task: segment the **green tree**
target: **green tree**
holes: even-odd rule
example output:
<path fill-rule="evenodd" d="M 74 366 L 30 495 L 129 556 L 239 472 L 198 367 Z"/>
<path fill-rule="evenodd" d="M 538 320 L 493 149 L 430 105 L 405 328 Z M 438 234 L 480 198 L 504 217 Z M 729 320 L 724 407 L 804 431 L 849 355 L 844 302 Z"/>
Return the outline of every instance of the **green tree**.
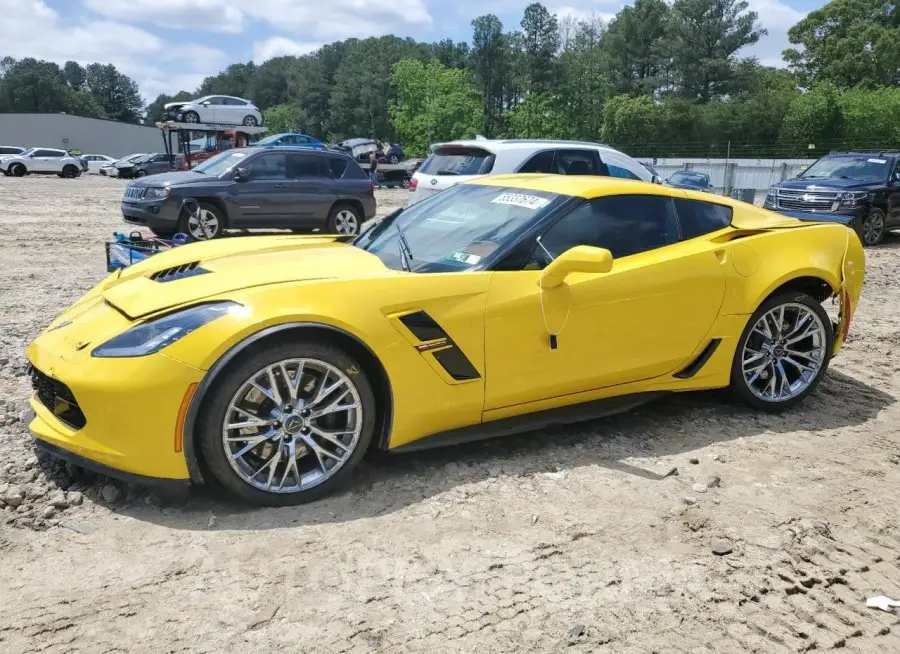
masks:
<path fill-rule="evenodd" d="M 523 66 L 529 92 L 545 93 L 551 90 L 556 80 L 556 57 L 560 42 L 558 23 L 556 16 L 552 14 L 540 3 L 532 3 L 526 7 L 521 23 L 524 59 Z"/>
<path fill-rule="evenodd" d="M 559 106 L 558 101 L 542 93 L 531 93 L 517 106 L 508 113 L 505 122 L 505 127 L 508 137 L 515 138 L 562 139 L 577 137 L 572 125 L 563 109 Z"/>
<path fill-rule="evenodd" d="M 430 142 L 440 141 L 473 136 L 481 121 L 481 107 L 478 94 L 469 71 L 447 67 L 436 60 L 426 63 L 412 59 L 405 59 L 394 65 L 392 75 L 395 97 L 390 106 L 390 116 L 397 135 L 401 140 L 407 152 L 421 155 L 426 153 Z"/>
<path fill-rule="evenodd" d="M 833 0 L 823 7 L 810 13 L 788 31 L 790 42 L 802 48 L 784 50 L 784 57 L 792 69 L 798 73 L 803 83 L 829 82 L 843 89 L 859 85 L 869 87 L 900 84 L 900 16 L 895 3 L 882 0 Z"/>
<path fill-rule="evenodd" d="M 73 89 L 77 91 L 80 91 L 84 89 L 86 80 L 86 71 L 81 65 L 74 61 L 67 61 L 63 68 L 63 74 L 68 85 Z"/>
<path fill-rule="evenodd" d="M 767 32 L 758 25 L 756 12 L 747 11 L 748 3 L 744 0 L 675 0 L 672 6 L 670 29 L 672 64 L 681 95 L 707 102 L 719 98 L 730 91 L 735 76 L 736 54 L 743 47 L 755 43 Z"/>
<path fill-rule="evenodd" d="M 456 42 L 448 38 L 436 43 L 432 44 L 431 48 L 434 56 L 441 64 L 449 68 L 456 68 L 463 69 L 468 67 L 470 53 L 468 44 L 465 42 Z"/>
<path fill-rule="evenodd" d="M 637 0 L 634 5 L 624 7 L 610 23 L 603 41 L 603 50 L 609 75 L 616 90 L 621 93 L 642 94 L 652 94 L 660 88 L 668 62 L 668 49 L 670 9 L 664 0 Z"/>
<path fill-rule="evenodd" d="M 572 135 L 578 139 L 599 140 L 603 124 L 603 107 L 612 90 L 602 46 L 604 38 L 603 23 L 598 20 L 583 20 L 566 25 L 567 34 L 559 60 L 560 75 L 555 86 L 556 94 L 556 104 L 565 115 Z"/>
<path fill-rule="evenodd" d="M 92 63 L 85 68 L 85 84 L 86 88 L 105 112 L 109 118 L 126 122 L 139 122 L 144 112 L 143 102 L 136 82 L 118 71 L 114 65 L 110 64 L 105 65 L 97 63 Z"/>
<path fill-rule="evenodd" d="M 784 118 L 780 137 L 783 144 L 798 153 L 807 149 L 807 145 L 817 145 L 820 149 L 825 142 L 839 137 L 844 126 L 839 104 L 839 91 L 833 84 L 823 83 L 798 96 L 792 101 Z"/>
<path fill-rule="evenodd" d="M 263 122 L 267 127 L 269 132 L 273 134 L 284 132 L 296 132 L 302 129 L 306 129 L 309 122 L 309 118 L 302 108 L 294 104 L 281 104 L 266 109 L 263 113 Z"/>
<path fill-rule="evenodd" d="M 875 90 L 856 88 L 843 91 L 838 98 L 838 106 L 840 111 L 842 124 L 842 137 L 863 147 L 883 148 L 896 147 L 900 144 L 900 88 L 883 87 Z"/>
<path fill-rule="evenodd" d="M 508 68 L 507 41 L 504 37 L 502 23 L 494 14 L 488 14 L 472 20 L 473 34 L 472 65 L 477 85 L 482 97 L 483 119 L 483 130 L 486 136 L 491 136 L 500 125 L 500 118 L 504 109 L 504 77 Z"/>
<path fill-rule="evenodd" d="M 602 136 L 604 142 L 624 148 L 632 155 L 644 154 L 647 145 L 655 142 L 660 116 L 660 109 L 649 96 L 632 96 L 618 95 L 608 100 L 604 108 L 604 117 Z"/>

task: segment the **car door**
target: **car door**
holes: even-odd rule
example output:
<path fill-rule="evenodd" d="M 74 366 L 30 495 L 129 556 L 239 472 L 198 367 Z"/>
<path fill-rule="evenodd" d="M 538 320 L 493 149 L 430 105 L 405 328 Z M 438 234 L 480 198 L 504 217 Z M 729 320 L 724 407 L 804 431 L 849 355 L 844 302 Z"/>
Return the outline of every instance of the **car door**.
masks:
<path fill-rule="evenodd" d="M 148 166 L 148 174 L 157 174 L 170 171 L 170 164 L 168 155 L 164 154 L 157 154 L 151 161 Z"/>
<path fill-rule="evenodd" d="M 211 96 L 206 102 L 208 103 L 205 111 L 201 116 L 201 122 L 222 123 L 227 123 L 227 117 L 223 111 L 224 107 L 224 99 L 219 96 Z"/>
<path fill-rule="evenodd" d="M 888 182 L 888 204 L 889 210 L 887 218 L 887 223 L 889 227 L 895 227 L 900 226 L 900 156 L 895 161 L 891 176 Z"/>
<path fill-rule="evenodd" d="M 59 160 L 64 153 L 58 150 L 44 149 L 37 149 L 32 156 L 32 160 L 28 166 L 29 171 L 36 172 L 59 172 L 60 168 Z"/>
<path fill-rule="evenodd" d="M 725 279 L 715 247 L 703 239 L 679 240 L 679 231 L 672 201 L 667 196 L 642 194 L 601 197 L 581 204 L 554 224 L 533 244 L 521 270 L 498 270 L 491 285 L 486 320 L 486 372 L 485 410 L 501 409 L 674 373 L 685 365 L 703 342 L 716 318 L 724 296 Z M 541 289 L 542 268 L 553 258 L 579 244 L 609 249 L 615 258 L 610 273 L 570 275 L 562 286 L 552 289 Z M 555 350 L 550 346 L 550 333 L 557 334 Z"/>
<path fill-rule="evenodd" d="M 331 206 L 336 197 L 331 182 L 327 158 L 317 155 L 292 152 L 287 155 L 290 193 L 290 207 L 285 216 L 286 221 L 284 226 L 295 228 L 309 228 L 322 227 L 328 215 Z"/>
<path fill-rule="evenodd" d="M 246 172 L 246 179 L 242 181 L 235 181 L 229 189 L 231 204 L 229 219 L 234 227 L 249 228 L 276 227 L 286 220 L 285 215 L 292 210 L 292 197 L 293 189 L 289 186 L 286 153 L 267 150 L 245 162 L 240 168 Z"/>

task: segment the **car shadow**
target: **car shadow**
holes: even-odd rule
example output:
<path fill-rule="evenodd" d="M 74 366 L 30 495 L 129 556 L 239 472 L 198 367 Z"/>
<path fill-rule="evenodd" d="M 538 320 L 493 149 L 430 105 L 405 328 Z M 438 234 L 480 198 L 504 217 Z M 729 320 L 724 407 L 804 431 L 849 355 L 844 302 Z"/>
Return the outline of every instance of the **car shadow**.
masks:
<path fill-rule="evenodd" d="M 216 486 L 193 489 L 183 497 L 166 499 L 162 506 L 150 506 L 140 501 L 115 509 L 121 514 L 171 528 L 190 530 L 255 530 L 351 521 L 388 514 L 461 486 L 505 475 L 519 477 L 596 465 L 656 483 L 671 474 L 672 464 L 652 463 L 655 458 L 689 453 L 715 443 L 770 434 L 797 432 L 819 433 L 864 424 L 897 400 L 893 396 L 833 369 L 828 373 L 816 393 L 799 406 L 782 414 L 770 414 L 753 410 L 735 402 L 724 392 L 673 394 L 625 414 L 508 437 L 402 455 L 383 455 L 363 461 L 348 486 L 333 496 L 305 505 L 280 508 L 261 508 L 237 502 Z M 640 465 L 625 462 L 631 458 L 642 460 Z"/>

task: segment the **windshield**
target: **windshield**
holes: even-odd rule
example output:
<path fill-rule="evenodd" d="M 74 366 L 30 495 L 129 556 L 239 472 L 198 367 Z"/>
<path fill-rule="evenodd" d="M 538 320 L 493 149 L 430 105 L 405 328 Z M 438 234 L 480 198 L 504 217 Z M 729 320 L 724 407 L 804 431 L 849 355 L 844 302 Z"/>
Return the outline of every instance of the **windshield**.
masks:
<path fill-rule="evenodd" d="M 243 152 L 239 150 L 232 150 L 215 155 L 192 169 L 192 171 L 213 176 L 217 176 L 231 169 L 248 156 L 248 152 Z"/>
<path fill-rule="evenodd" d="M 475 147 L 444 147 L 436 150 L 420 167 L 419 172 L 430 175 L 458 175 L 462 176 L 485 175 L 490 173 L 494 165 L 495 155 L 483 149 Z"/>
<path fill-rule="evenodd" d="M 376 255 L 390 268 L 401 270 L 408 268 L 412 273 L 453 272 L 468 270 L 485 262 L 519 234 L 566 201 L 570 197 L 547 192 L 481 185 L 460 185 L 424 200 L 381 222 L 360 236 L 356 242 L 357 246 Z"/>
<path fill-rule="evenodd" d="M 882 182 L 886 180 L 888 175 L 888 160 L 877 156 L 867 155 L 843 155 L 822 158 L 801 174 L 799 178 L 840 178 L 857 179 L 872 182 Z"/>
<path fill-rule="evenodd" d="M 698 185 L 706 185 L 708 182 L 708 178 L 705 174 L 690 172 L 680 171 L 673 174 L 669 179 L 670 182 L 676 182 L 693 184 Z"/>

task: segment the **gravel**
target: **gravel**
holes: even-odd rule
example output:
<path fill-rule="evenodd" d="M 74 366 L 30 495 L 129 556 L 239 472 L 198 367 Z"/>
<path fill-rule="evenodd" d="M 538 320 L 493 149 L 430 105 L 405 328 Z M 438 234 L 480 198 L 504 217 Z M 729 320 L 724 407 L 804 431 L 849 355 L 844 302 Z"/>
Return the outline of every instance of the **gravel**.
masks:
<path fill-rule="evenodd" d="M 900 237 L 867 252 L 868 278 L 849 341 L 812 398 L 779 417 L 755 412 L 713 393 L 674 396 L 611 419 L 364 464 L 343 493 L 302 507 L 251 510 L 212 488 L 181 498 L 160 498 L 146 489 L 128 487 L 35 453 L 24 421 L 29 391 L 24 348 L 59 312 L 104 276 L 103 240 L 124 229 L 117 212 L 123 182 L 95 177 L 77 179 L 0 177 L 0 524 L 0 639 L 4 653 L 120 650 L 124 632 L 134 651 L 268 651 L 276 647 L 317 651 L 499 652 L 602 651 L 797 652 L 841 646 L 856 652 L 888 651 L 898 646 L 896 615 L 855 610 L 867 592 L 889 594 L 900 587 L 900 526 L 896 513 L 900 411 Z M 377 191 L 382 212 L 404 203 L 405 192 Z M 661 476 L 693 457 L 696 474 Z M 728 482 L 699 498 L 715 474 Z"/>

